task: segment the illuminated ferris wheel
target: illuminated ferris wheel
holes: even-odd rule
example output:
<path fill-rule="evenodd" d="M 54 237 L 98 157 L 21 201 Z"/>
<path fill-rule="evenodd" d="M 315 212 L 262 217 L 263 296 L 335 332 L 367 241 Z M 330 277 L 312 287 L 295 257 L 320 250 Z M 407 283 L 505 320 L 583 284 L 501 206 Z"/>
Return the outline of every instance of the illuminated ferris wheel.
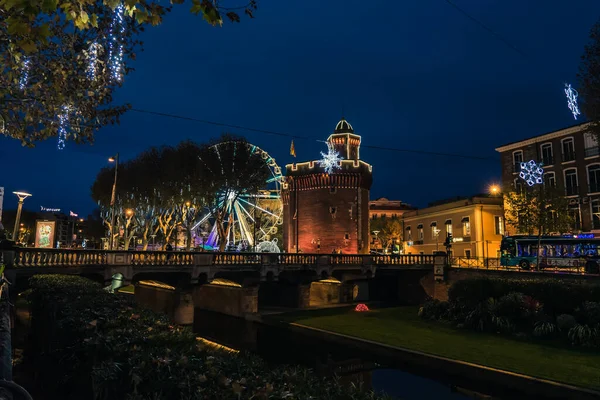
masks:
<path fill-rule="evenodd" d="M 252 144 L 245 144 L 249 148 L 251 153 L 260 156 L 263 162 L 261 167 L 269 170 L 268 178 L 263 188 L 256 193 L 233 193 L 223 194 L 219 200 L 219 208 L 226 211 L 223 218 L 224 224 L 225 238 L 220 238 L 214 216 L 208 211 L 203 213 L 193 228 L 197 235 L 204 238 L 203 245 L 208 248 L 218 248 L 221 240 L 225 240 L 227 250 L 242 250 L 256 245 L 261 248 L 260 244 L 268 242 L 276 243 L 276 237 L 283 223 L 283 204 L 281 200 L 281 184 L 283 180 L 281 169 L 267 152 Z M 215 154 L 219 155 L 224 143 L 220 143 L 213 146 Z"/>

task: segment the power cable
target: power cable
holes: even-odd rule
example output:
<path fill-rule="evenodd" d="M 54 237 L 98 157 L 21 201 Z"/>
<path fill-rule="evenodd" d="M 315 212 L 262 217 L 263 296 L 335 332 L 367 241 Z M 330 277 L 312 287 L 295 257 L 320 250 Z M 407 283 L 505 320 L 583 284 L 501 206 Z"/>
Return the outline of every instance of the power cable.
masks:
<path fill-rule="evenodd" d="M 322 140 L 311 137 L 276 131 L 260 129 L 239 125 L 213 121 L 185 116 L 136 108 L 132 108 L 130 111 L 164 117 L 195 122 L 224 127 L 249 131 L 252 132 L 268 134 L 295 139 L 316 140 L 314 141 L 323 142 Z M 368 145 L 361 145 L 361 147 L 377 150 L 385 150 L 395 152 L 410 153 L 427 155 L 440 156 L 489 161 L 497 161 L 497 159 L 490 157 L 483 157 L 467 155 L 421 150 L 406 149 Z"/>

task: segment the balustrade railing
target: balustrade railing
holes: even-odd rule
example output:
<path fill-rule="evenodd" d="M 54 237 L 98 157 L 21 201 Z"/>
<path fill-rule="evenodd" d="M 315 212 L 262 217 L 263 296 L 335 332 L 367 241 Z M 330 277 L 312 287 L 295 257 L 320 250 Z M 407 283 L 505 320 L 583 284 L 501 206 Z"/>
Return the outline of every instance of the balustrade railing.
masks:
<path fill-rule="evenodd" d="M 155 251 L 133 251 L 128 253 L 131 254 L 131 265 L 148 266 L 176 265 L 183 266 L 194 265 L 194 253 L 186 252 L 177 252 Z"/>
<path fill-rule="evenodd" d="M 316 264 L 318 259 L 319 255 L 315 254 L 291 253 L 279 253 L 278 256 L 278 264 L 283 265 L 311 265 Z"/>
<path fill-rule="evenodd" d="M 434 261 L 434 255 L 379 255 L 345 254 L 268 253 L 238 253 L 159 251 L 118 251 L 96 250 L 59 249 L 15 248 L 4 253 L 0 251 L 0 256 L 5 258 L 5 263 L 15 267 L 43 267 L 100 266 L 112 264 L 139 266 L 192 266 L 199 262 L 203 264 L 240 266 L 249 265 L 274 264 L 283 266 L 290 265 L 317 265 L 320 261 L 334 265 L 368 265 L 372 264 L 387 265 L 432 265 Z"/>
<path fill-rule="evenodd" d="M 107 252 L 103 251 L 95 251 L 64 249 L 50 249 L 28 248 L 17 248 L 14 252 L 14 258 L 13 262 L 15 267 L 38 267 L 42 266 L 55 267 L 82 266 L 107 265 Z"/>

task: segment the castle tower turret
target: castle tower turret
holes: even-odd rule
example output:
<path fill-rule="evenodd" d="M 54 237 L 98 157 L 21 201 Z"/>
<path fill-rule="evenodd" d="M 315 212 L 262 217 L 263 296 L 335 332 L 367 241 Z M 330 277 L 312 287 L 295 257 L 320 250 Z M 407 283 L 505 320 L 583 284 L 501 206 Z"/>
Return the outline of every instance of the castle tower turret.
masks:
<path fill-rule="evenodd" d="M 283 238 L 285 252 L 324 253 L 339 251 L 348 254 L 369 253 L 369 199 L 372 180 L 372 166 L 359 159 L 360 136 L 356 135 L 352 126 L 343 118 L 336 126 L 334 133 L 329 136 L 328 140 L 343 159 L 337 168 L 328 174 L 317 160 L 287 165 L 282 194 L 284 206 Z"/>

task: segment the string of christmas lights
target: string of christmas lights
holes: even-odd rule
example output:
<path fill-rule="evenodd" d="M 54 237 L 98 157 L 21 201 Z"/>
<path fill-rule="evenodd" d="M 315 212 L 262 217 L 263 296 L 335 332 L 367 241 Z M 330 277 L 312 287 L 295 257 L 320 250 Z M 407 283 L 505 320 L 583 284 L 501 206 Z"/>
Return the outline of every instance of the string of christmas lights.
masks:
<path fill-rule="evenodd" d="M 565 84 L 565 88 L 564 91 L 566 95 L 568 102 L 568 107 L 571 111 L 575 120 L 577 120 L 577 116 L 581 114 L 579 109 L 577 100 L 578 96 L 578 92 L 574 89 L 572 87 L 570 84 Z"/>
<path fill-rule="evenodd" d="M 123 75 L 123 51 L 124 47 L 122 41 L 125 32 L 124 15 L 124 6 L 120 4 L 114 9 L 113 18 L 111 22 L 109 37 L 109 53 L 108 60 L 111 77 L 117 82 L 121 82 Z"/>
<path fill-rule="evenodd" d="M 25 57 L 22 63 L 21 72 L 21 76 L 19 82 L 19 89 L 24 90 L 28 83 L 29 79 L 30 59 L 27 57 Z"/>
<path fill-rule="evenodd" d="M 69 121 L 69 117 L 70 107 L 63 104 L 62 108 L 61 113 L 58 114 L 59 127 L 58 128 L 58 136 L 57 149 L 62 150 L 65 148 L 67 136 L 67 128 Z"/>
<path fill-rule="evenodd" d="M 324 169 L 327 174 L 331 174 L 334 170 L 341 168 L 340 164 L 342 160 L 338 152 L 336 152 L 332 144 L 328 142 L 327 144 L 328 148 L 328 152 L 326 153 L 321 152 L 321 156 L 324 157 L 318 162 Z"/>
<path fill-rule="evenodd" d="M 100 44 L 94 41 L 90 46 L 87 53 L 88 61 L 88 66 L 86 72 L 88 77 L 91 81 L 95 81 L 97 77 L 98 62 L 98 58 L 99 52 L 102 48 Z"/>

